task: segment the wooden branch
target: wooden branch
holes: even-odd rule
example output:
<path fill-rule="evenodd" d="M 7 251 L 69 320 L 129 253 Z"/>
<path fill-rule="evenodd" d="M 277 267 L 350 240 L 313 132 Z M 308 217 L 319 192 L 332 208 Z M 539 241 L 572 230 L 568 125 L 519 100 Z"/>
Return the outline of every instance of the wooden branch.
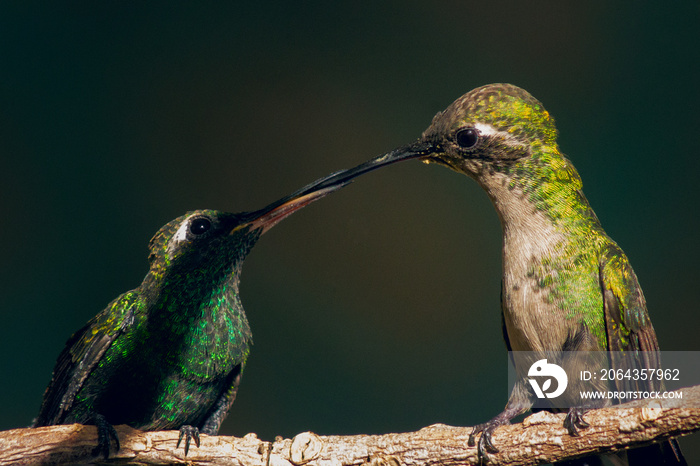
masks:
<path fill-rule="evenodd" d="M 117 427 L 122 449 L 107 462 L 100 457 L 92 457 L 91 453 L 97 442 L 95 427 L 75 424 L 0 432 L 0 465 L 124 464 L 149 465 L 175 464 L 257 466 L 338 466 L 342 465 L 397 466 L 469 465 L 477 464 L 476 448 L 466 446 L 471 429 L 436 424 L 411 433 L 376 435 L 336 436 L 319 436 L 310 432 L 300 433 L 292 439 L 277 438 L 274 442 L 261 441 L 252 433 L 241 438 L 202 435 L 201 447 L 192 446 L 186 458 L 182 446 L 176 449 L 178 431 L 143 432 L 124 426 Z M 689 434 L 700 429 L 700 409 L 671 407 L 670 400 L 628 403 L 622 408 L 605 408 L 588 412 L 584 417 L 591 425 L 577 437 L 569 436 L 563 427 L 563 414 L 540 412 L 527 417 L 522 423 L 500 427 L 492 438 L 501 451 L 489 457 L 493 465 L 531 465 L 558 461 L 592 453 L 607 453 L 660 440 Z M 698 406 L 700 401 L 700 385 L 682 390 L 684 405 Z"/>

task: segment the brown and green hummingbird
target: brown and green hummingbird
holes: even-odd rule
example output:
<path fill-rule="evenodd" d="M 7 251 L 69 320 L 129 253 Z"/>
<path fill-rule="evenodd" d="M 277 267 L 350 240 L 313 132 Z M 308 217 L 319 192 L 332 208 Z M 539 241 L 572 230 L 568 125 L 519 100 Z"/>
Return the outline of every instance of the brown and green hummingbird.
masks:
<path fill-rule="evenodd" d="M 656 365 L 658 344 L 640 285 L 625 253 L 605 232 L 583 193 L 581 178 L 571 162 L 559 148 L 554 120 L 541 103 L 526 91 L 510 84 L 491 84 L 469 91 L 434 117 L 431 124 L 418 140 L 367 162 L 353 169 L 355 176 L 398 161 L 416 158 L 446 166 L 475 180 L 486 192 L 496 208 L 503 230 L 502 322 L 507 349 L 514 351 L 542 352 L 565 351 L 648 352 L 652 365 Z M 468 443 L 473 445 L 479 432 L 478 450 L 482 459 L 498 451 L 491 438 L 494 430 L 530 408 L 532 403 L 525 380 L 516 383 L 503 413 L 474 428 Z M 630 452 L 629 456 L 642 456 L 650 464 L 683 464 L 684 460 L 675 441 Z M 587 425 L 583 418 L 586 409 L 574 408 L 569 411 L 565 424 L 572 436 Z"/>
<path fill-rule="evenodd" d="M 199 446 L 199 433 L 216 435 L 234 400 L 252 343 L 252 335 L 241 301 L 239 290 L 241 268 L 246 257 L 261 235 L 287 216 L 347 184 L 348 180 L 340 172 L 317 181 L 258 211 L 234 214 L 212 210 L 200 210 L 188 213 L 164 225 L 150 241 L 150 269 L 138 287 L 119 296 L 70 338 L 58 358 L 38 416 L 33 423 L 35 427 L 71 423 L 94 424 L 98 429 L 99 444 L 94 453 L 109 456 L 112 439 L 118 451 L 120 442 L 112 425 L 125 424 L 143 430 L 180 429 L 186 455 L 192 437 Z"/>

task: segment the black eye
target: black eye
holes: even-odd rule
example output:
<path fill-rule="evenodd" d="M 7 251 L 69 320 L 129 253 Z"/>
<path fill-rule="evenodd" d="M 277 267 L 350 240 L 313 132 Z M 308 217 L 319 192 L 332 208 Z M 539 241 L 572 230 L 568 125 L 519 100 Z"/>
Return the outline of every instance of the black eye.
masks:
<path fill-rule="evenodd" d="M 458 131 L 455 138 L 457 143 L 461 148 L 466 149 L 470 149 L 475 147 L 479 141 L 479 133 L 477 129 L 469 127 L 470 128 L 465 128 Z"/>
<path fill-rule="evenodd" d="M 201 235 L 209 231 L 212 225 L 210 220 L 204 217 L 199 217 L 192 220 L 190 224 L 189 229 L 190 233 L 196 236 Z"/>

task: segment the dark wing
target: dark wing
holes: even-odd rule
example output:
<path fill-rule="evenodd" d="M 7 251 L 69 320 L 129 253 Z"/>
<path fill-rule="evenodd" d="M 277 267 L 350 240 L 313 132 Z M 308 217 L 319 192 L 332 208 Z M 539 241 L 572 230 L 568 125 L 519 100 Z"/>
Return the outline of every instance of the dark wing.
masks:
<path fill-rule="evenodd" d="M 501 292 L 500 296 L 501 306 L 501 313 L 502 335 L 508 352 L 511 352 L 512 350 L 508 335 L 505 321 L 504 298 L 504 285 L 502 281 L 501 286 Z"/>
<path fill-rule="evenodd" d="M 227 389 L 217 401 L 205 420 L 200 430 L 203 433 L 213 435 L 217 434 L 222 423 L 235 400 L 245 362 L 236 366 L 227 377 Z"/>
<path fill-rule="evenodd" d="M 621 369 L 636 368 L 660 368 L 659 348 L 655 332 L 648 314 L 645 299 L 635 273 L 623 251 L 617 245 L 613 244 L 606 248 L 601 258 L 600 269 L 600 284 L 603 292 L 605 321 L 608 346 L 608 351 L 615 352 L 625 352 L 629 357 L 624 360 L 631 362 Z M 624 386 L 619 388 L 630 389 L 643 387 Z"/>
<path fill-rule="evenodd" d="M 636 276 L 623 251 L 617 245 L 611 244 L 602 255 L 600 267 L 600 282 L 604 299 L 604 310 L 608 343 L 608 351 L 617 352 L 626 352 L 628 356 L 621 368 L 613 365 L 614 369 L 624 369 L 661 368 L 658 342 L 647 309 L 645 300 Z M 628 453 L 629 464 L 688 465 L 676 440 L 671 439 L 665 442 L 631 450 Z M 618 390 L 658 390 L 662 388 L 662 383 L 654 379 L 645 382 L 623 381 L 616 382 Z"/>
<path fill-rule="evenodd" d="M 61 424 L 71 409 L 76 396 L 87 378 L 115 339 L 127 328 L 133 323 L 133 316 L 138 300 L 138 295 L 135 290 L 124 294 L 108 305 L 106 309 L 92 319 L 88 323 L 69 338 L 55 365 L 51 382 L 45 392 L 41 408 L 38 416 L 34 423 L 34 427 Z"/>

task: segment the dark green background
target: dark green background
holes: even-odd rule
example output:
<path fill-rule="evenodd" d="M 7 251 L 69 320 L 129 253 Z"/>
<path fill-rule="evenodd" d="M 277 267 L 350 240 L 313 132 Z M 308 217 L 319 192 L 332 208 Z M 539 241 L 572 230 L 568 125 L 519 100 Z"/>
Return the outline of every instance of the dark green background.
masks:
<path fill-rule="evenodd" d="M 463 2 L 257 2 L 212 6 L 125 2 L 3 3 L 0 7 L 0 199 L 2 260 L 0 289 L 0 429 L 27 426 L 36 413 L 56 357 L 69 335 L 121 293 L 138 285 L 146 271 L 147 241 L 161 225 L 190 209 L 211 208 L 231 211 L 254 210 L 333 170 L 350 166 L 418 137 L 436 112 L 470 89 L 491 82 L 512 82 L 532 92 L 557 119 L 561 146 L 581 172 L 587 195 L 606 229 L 627 253 L 642 283 L 662 349 L 699 350 L 698 262 L 700 26 L 699 2 Z M 506 355 L 499 324 L 500 226 L 492 205 L 474 182 L 446 169 L 413 161 L 376 172 L 286 220 L 259 241 L 243 268 L 242 295 L 256 340 L 236 403 L 221 433 L 240 435 L 253 431 L 265 439 L 311 430 L 322 434 L 378 433 L 414 430 L 435 422 L 469 426 L 495 416 L 506 402 Z M 700 459 L 700 436 L 682 441 L 690 458 Z"/>

